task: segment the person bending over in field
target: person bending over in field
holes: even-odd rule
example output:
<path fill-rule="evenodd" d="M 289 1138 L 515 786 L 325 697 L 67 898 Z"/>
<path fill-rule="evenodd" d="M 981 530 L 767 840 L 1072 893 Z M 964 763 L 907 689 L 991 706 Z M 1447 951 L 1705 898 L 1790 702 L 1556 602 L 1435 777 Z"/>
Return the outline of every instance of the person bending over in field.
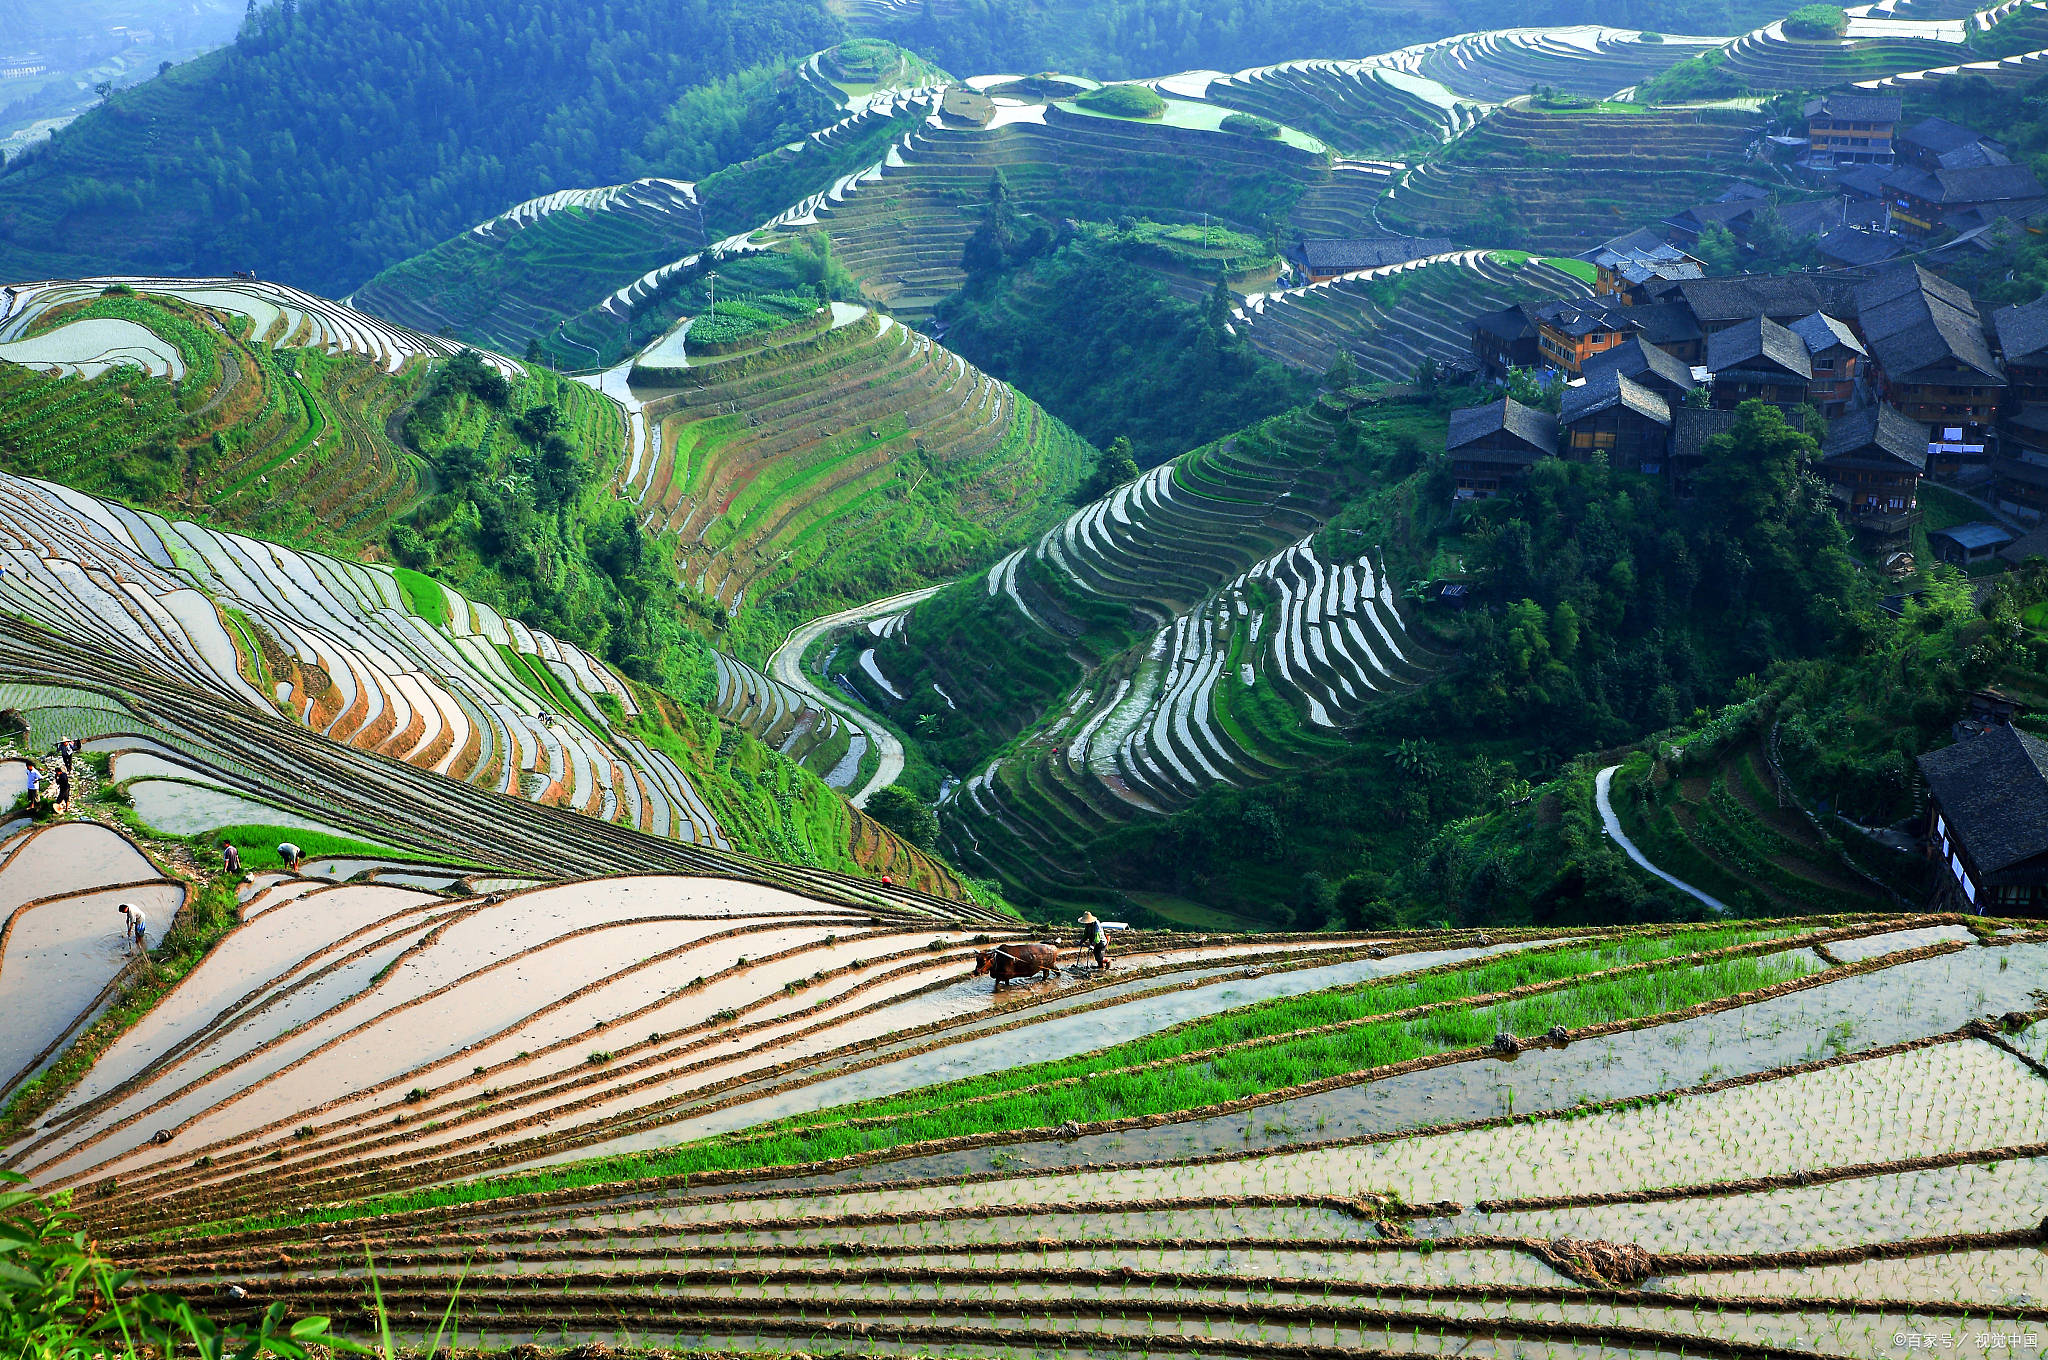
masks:
<path fill-rule="evenodd" d="M 290 871 L 296 872 L 300 869 L 304 859 L 304 852 L 296 843 L 284 842 L 275 847 L 279 858 Z"/>
<path fill-rule="evenodd" d="M 139 954 L 146 951 L 147 917 L 141 908 L 129 903 L 120 903 L 118 910 L 126 919 L 125 931 L 133 951 Z"/>

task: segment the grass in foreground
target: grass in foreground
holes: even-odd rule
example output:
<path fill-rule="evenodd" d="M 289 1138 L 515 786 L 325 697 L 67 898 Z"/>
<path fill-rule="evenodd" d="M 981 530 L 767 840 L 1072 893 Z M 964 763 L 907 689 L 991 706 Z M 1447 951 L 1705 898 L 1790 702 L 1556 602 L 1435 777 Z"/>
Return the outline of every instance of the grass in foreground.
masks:
<path fill-rule="evenodd" d="M 646 1178 L 801 1165 L 934 1139 L 1186 1111 L 1343 1074 L 1487 1043 L 1504 1028 L 1520 1035 L 1651 1016 L 1788 981 L 1815 970 L 1797 953 L 1696 962 L 1700 951 L 1791 936 L 1793 930 L 1726 927 L 1501 957 L 1470 968 L 1422 977 L 1389 979 L 1244 1007 L 1109 1049 L 832 1109 L 661 1151 L 610 1157 L 497 1179 L 397 1193 L 301 1213 L 261 1215 L 180 1230 L 181 1236 L 330 1222 Z M 1413 1019 L 1360 1024 L 1336 1033 L 1284 1038 L 1297 1031 L 1504 991 L 1640 962 L 1666 964 L 1640 974 L 1590 981 L 1502 1006 L 1477 1000 Z M 1171 1060 L 1244 1040 L 1271 1037 L 1277 1042 L 1178 1064 Z M 1141 1071 L 1115 1070 L 1163 1060 L 1166 1065 Z"/>

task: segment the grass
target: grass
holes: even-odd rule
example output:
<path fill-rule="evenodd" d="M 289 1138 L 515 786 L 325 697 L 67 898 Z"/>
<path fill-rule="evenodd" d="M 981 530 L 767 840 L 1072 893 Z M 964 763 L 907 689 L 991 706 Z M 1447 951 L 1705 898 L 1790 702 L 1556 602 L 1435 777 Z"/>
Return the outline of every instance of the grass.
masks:
<path fill-rule="evenodd" d="M 1487 1043 L 1503 1029 L 1522 1035 L 1651 1016 L 1776 984 L 1814 970 L 1796 954 L 1690 962 L 1694 952 L 1780 938 L 1784 929 L 1724 927 L 1522 954 L 1430 976 L 1389 979 L 1243 1007 L 1106 1049 L 778 1121 L 758 1129 L 693 1142 L 660 1152 L 613 1157 L 497 1179 L 397 1193 L 349 1204 L 217 1223 L 190 1230 L 202 1234 L 351 1219 L 643 1178 L 799 1165 L 935 1139 L 1192 1110 L 1333 1076 Z M 1640 973 L 1586 982 L 1502 1005 L 1473 998 L 1531 984 L 1552 983 L 1633 963 L 1663 964 Z M 1420 1018 L 1377 1019 L 1424 1004 L 1446 1007 Z M 1299 1036 L 1297 1030 L 1356 1021 L 1334 1033 Z M 1230 1053 L 1211 1052 L 1226 1044 L 1249 1044 Z"/>
<path fill-rule="evenodd" d="M 445 595 L 438 583 L 416 571 L 403 567 L 394 569 L 394 575 L 411 612 L 437 627 L 446 628 L 449 622 L 449 613 Z"/>
<path fill-rule="evenodd" d="M 1592 263 L 1582 260 L 1563 257 L 1545 257 L 1542 262 L 1570 275 L 1591 287 L 1597 280 L 1597 269 Z"/>
<path fill-rule="evenodd" d="M 308 859 L 335 858 L 365 858 L 413 861 L 420 857 L 372 843 L 322 832 L 258 824 L 242 824 L 220 828 L 208 833 L 207 838 L 223 845 L 234 844 L 240 851 L 245 869 L 252 873 L 270 869 L 281 869 L 285 866 L 275 851 L 280 842 L 290 842 L 299 846 Z"/>
<path fill-rule="evenodd" d="M 1966 497 L 1948 488 L 1924 482 L 1919 490 L 1919 504 L 1922 511 L 1923 530 L 1939 530 L 1987 518 L 1986 512 Z"/>

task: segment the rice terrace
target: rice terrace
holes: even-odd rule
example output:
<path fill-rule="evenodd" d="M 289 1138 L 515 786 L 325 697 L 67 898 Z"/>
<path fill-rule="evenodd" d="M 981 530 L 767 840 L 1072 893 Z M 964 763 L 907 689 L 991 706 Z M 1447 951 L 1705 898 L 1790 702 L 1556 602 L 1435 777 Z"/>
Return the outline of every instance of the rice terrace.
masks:
<path fill-rule="evenodd" d="M 1493 7 L 1470 0 L 414 0 L 27 0 L 0 63 L 0 1352 L 43 1360 L 749 1357 L 1709 1357 L 2048 1357 L 2048 2 L 1645 0 Z"/>

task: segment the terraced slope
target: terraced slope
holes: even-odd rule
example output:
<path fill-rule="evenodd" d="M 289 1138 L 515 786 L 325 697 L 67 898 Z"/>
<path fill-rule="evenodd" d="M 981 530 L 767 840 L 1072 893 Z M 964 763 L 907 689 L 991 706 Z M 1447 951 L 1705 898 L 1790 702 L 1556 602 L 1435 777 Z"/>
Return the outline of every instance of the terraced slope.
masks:
<path fill-rule="evenodd" d="M 1418 147 L 1441 143 L 1469 129 L 1484 112 L 1483 105 L 1459 97 L 1443 86 L 1403 68 L 1366 61 L 1304 60 L 1248 70 L 1206 82 L 1203 99 L 1308 132 L 1348 155 L 1401 155 Z"/>
<path fill-rule="evenodd" d="M 1972 55 L 1960 41 L 1948 42 L 1913 35 L 1918 25 L 1899 23 L 1900 34 L 1887 34 L 1885 21 L 1859 20 L 1847 38 L 1834 41 L 1808 41 L 1786 38 L 1780 24 L 1772 24 L 1735 40 L 1724 49 L 1723 69 L 1758 91 L 1823 89 L 1953 63 Z"/>
<path fill-rule="evenodd" d="M 1708 772 L 1679 779 L 1651 778 L 1647 760 L 1633 760 L 1616 773 L 1611 800 L 1625 832 L 1655 863 L 1723 901 L 1754 911 L 1858 910 L 1887 905 L 1892 894 L 1853 869 L 1839 851 L 1840 834 L 1806 813 L 1788 789 L 1782 792 L 1761 745 L 1752 743 L 1736 748 Z"/>
<path fill-rule="evenodd" d="M 747 249 L 747 233 L 868 165 L 934 105 L 932 91 L 880 90 L 852 101 L 853 109 L 795 142 L 723 169 L 694 185 L 653 179 L 605 189 L 572 190 L 523 204 L 383 273 L 359 290 L 354 300 L 381 315 L 522 353 L 535 343 L 548 361 L 567 370 L 607 366 L 661 333 L 669 298 L 711 264 Z"/>
<path fill-rule="evenodd" d="M 1140 816 L 1180 811 L 1216 785 L 1251 785 L 1347 753 L 1343 731 L 1379 699 L 1417 685 L 1440 663 L 1431 651 L 1408 637 L 1392 585 L 1367 553 L 1349 561 L 1325 558 L 1310 535 L 1252 566 L 1137 646 L 1094 672 L 1068 705 L 959 787 L 943 807 L 943 831 L 961 862 L 986 864 L 1007 882 L 1054 901 L 1109 899 L 1090 863 L 1090 851 L 1109 829 Z M 1081 529 L 1114 540 L 1115 531 L 1106 520 Z"/>
<path fill-rule="evenodd" d="M 932 753 L 965 779 L 941 801 L 942 830 L 956 860 L 996 873 L 1025 899 L 1100 902 L 1108 891 L 1090 855 L 1121 823 L 1180 809 L 1217 783 L 1255 784 L 1342 753 L 1345 729 L 1378 699 L 1413 686 L 1439 663 L 1410 639 L 1377 551 L 1343 553 L 1314 539 L 1342 498 L 1346 415 L 1320 404 L 1291 413 L 1161 466 L 1082 509 L 980 575 L 884 621 L 843 656 L 852 684 L 901 728 L 926 732 Z"/>
<path fill-rule="evenodd" d="M 1762 127 L 1756 114 L 1741 110 L 1713 108 L 1608 112 L 1597 110 L 1546 111 L 1520 106 L 1499 111 L 1433 159 L 1403 175 L 1379 206 L 1376 220 L 1388 230 L 1570 253 L 1719 193 L 1731 176 L 1752 172 L 1745 154 Z"/>
<path fill-rule="evenodd" d="M 350 301 L 374 313 L 431 333 L 446 329 L 471 341 L 517 353 L 579 306 L 587 306 L 627 281 L 706 246 L 705 212 L 694 185 L 656 177 L 604 188 L 562 191 L 522 203 L 433 250 L 389 268 L 358 290 Z"/>
<path fill-rule="evenodd" d="M 144 910 L 152 943 L 172 928 L 188 894 L 185 884 L 167 877 L 121 833 L 91 823 L 16 830 L 0 845 L 0 1010 L 8 1019 L 0 1035 L 0 1093 L 27 1079 L 94 1021 L 128 977 L 146 966 L 126 938 L 128 920 L 117 911 L 122 902 Z"/>
<path fill-rule="evenodd" d="M 0 477 L 0 532 L 13 568 L 0 583 L 16 611 L 135 666 L 161 670 L 228 700 L 280 713 L 332 739 L 502 793 L 570 808 L 662 836 L 715 845 L 726 844 L 715 818 L 675 761 L 628 735 L 639 706 L 627 684 L 587 653 L 414 574 L 311 555 L 100 501 L 45 483 Z M 145 818 L 181 834 L 204 828 L 179 822 L 207 814 L 183 807 L 187 782 L 216 788 L 198 772 L 154 756 L 162 772 L 131 790 Z M 262 804 L 252 803 L 239 821 L 261 821 Z"/>
<path fill-rule="evenodd" d="M 1567 27 L 1488 30 L 1421 45 L 1377 59 L 1436 82 L 1464 98 L 1498 104 L 1547 86 L 1562 93 L 1605 99 L 1631 87 L 1692 56 L 1718 39 L 1668 36 L 1661 42 L 1644 42 L 1639 32 L 1589 25 Z"/>
<path fill-rule="evenodd" d="M 1018 209 L 1057 219 L 1109 220 L 1126 212 L 1164 220 L 1191 220 L 1208 211 L 1217 221 L 1259 234 L 1267 217 L 1285 220 L 1284 234 L 1320 236 L 1377 234 L 1370 225 L 1373 201 L 1386 183 L 1387 167 L 1367 162 L 1335 161 L 1295 147 L 1208 131 L 1091 116 L 1055 104 L 1000 110 L 998 120 L 984 129 L 921 125 L 867 173 L 844 180 L 830 195 L 783 225 L 823 224 L 869 296 L 914 323 L 965 281 L 959 266 L 961 247 L 978 223 L 991 176 L 1000 169 Z"/>
<path fill-rule="evenodd" d="M 794 617 L 881 596 L 970 568 L 1043 523 L 1088 472 L 1093 453 L 1081 439 L 1002 382 L 990 378 L 926 337 L 864 309 L 837 304 L 832 330 L 783 344 L 676 368 L 653 351 L 633 370 L 634 394 L 652 442 L 627 470 L 626 485 L 649 531 L 672 543 L 681 578 L 730 611 L 762 605 Z"/>
<path fill-rule="evenodd" d="M 171 1235 L 127 1248 L 141 1268 L 233 1312 L 287 1299 L 295 1310 L 363 1318 L 362 1255 L 371 1252 L 401 1331 L 431 1331 L 461 1270 L 464 1325 L 486 1344 L 659 1338 L 673 1348 L 880 1354 L 972 1348 L 990 1355 L 1334 1353 L 1869 1356 L 1896 1334 L 2021 1333 L 2040 1327 L 2038 1189 L 2048 1175 L 2048 1111 L 2038 1053 L 2048 940 L 1948 918 L 1863 918 L 1662 934 L 1382 937 L 1373 957 L 1261 959 L 1260 977 L 1195 978 L 1179 958 L 1183 1004 L 1163 1006 L 1117 976 L 930 1030 L 851 1043 L 839 1061 L 882 1064 L 841 1078 L 756 1135 L 709 1138 L 655 1156 L 427 1197 L 285 1215 L 285 1226 Z M 452 1054 L 413 1107 L 396 1103 L 401 1073 L 290 1138 L 290 1117 L 218 1157 L 275 1149 L 292 1169 L 199 1167 L 193 1124 L 125 1155 L 137 1170 L 87 1210 L 103 1243 L 191 1217 L 174 1188 L 217 1176 L 229 1204 L 318 1200 L 333 1184 L 317 1170 L 349 1111 L 396 1110 L 414 1147 L 444 1136 L 431 1123 L 476 1103 L 480 1083 L 514 1094 L 502 1050 L 527 1031 L 509 1018 L 479 1017 L 481 1076 Z M 124 1105 L 72 1106 L 15 1162 L 84 1177 L 91 1155 L 53 1162 L 150 1091 Z M 957 1038 L 975 1076 L 906 1090 L 902 1038 Z M 291 1089 L 283 1075 L 255 1086 L 245 1124 Z M 588 1037 L 525 1061 L 575 1068 Z M 386 985 L 393 1005 L 418 984 L 402 969 Z M 670 1013 L 685 1026 L 709 1011 L 709 998 Z M 562 1034 L 585 1015 L 578 1010 L 539 1030 Z"/>
<path fill-rule="evenodd" d="M 16 285 L 1 330 L 0 435 L 10 470 L 48 476 L 87 490 L 201 510 L 217 522 L 267 534 L 348 547 L 379 536 L 420 490 L 415 461 L 391 433 L 396 414 L 415 396 L 427 361 L 456 351 L 450 342 L 396 328 L 342 306 L 282 287 L 239 280 L 134 280 Z M 108 369 L 108 326 L 119 327 L 132 343 Z M 508 359 L 489 357 L 504 373 L 519 371 Z"/>
<path fill-rule="evenodd" d="M 1469 321 L 1479 314 L 1526 301 L 1587 295 L 1591 292 L 1581 280 L 1535 258 L 1504 257 L 1481 251 L 1468 251 L 1364 272 L 1322 284 L 1248 296 L 1234 318 L 1255 348 L 1277 360 L 1316 373 L 1326 372 L 1339 353 L 1349 353 L 1360 374 L 1398 382 L 1411 379 L 1423 359 L 1468 359 L 1471 348 Z"/>
<path fill-rule="evenodd" d="M 47 628 L 108 669 L 82 692 L 62 678 L 47 689 L 27 679 L 5 704 L 29 715 L 39 742 L 75 735 L 114 755 L 114 770 L 144 821 L 177 835 L 243 825 L 303 827 L 393 844 L 371 806 L 325 797 L 324 781 L 290 777 L 260 752 L 221 746 L 204 724 L 167 733 L 136 712 L 119 677 L 133 674 L 177 682 L 214 705 L 300 728 L 307 738 L 378 756 L 497 795 L 546 805 L 665 841 L 729 849 L 734 843 L 806 858 L 783 827 L 727 828 L 751 803 L 725 797 L 733 771 L 664 697 L 624 680 L 590 654 L 416 574 L 327 558 L 163 518 L 27 479 L 0 477 L 0 542 L 8 558 L 0 590 L 14 614 Z M 757 768 L 746 776 L 780 788 L 786 813 L 837 820 L 807 839 L 844 848 L 830 863 L 847 868 L 877 860 L 915 884 L 958 893 L 951 872 L 896 844 L 814 785 L 784 787 L 795 771 Z M 437 834 L 423 845 L 447 854 L 451 842 Z M 58 669 L 82 678 L 93 671 L 79 662 Z"/>

